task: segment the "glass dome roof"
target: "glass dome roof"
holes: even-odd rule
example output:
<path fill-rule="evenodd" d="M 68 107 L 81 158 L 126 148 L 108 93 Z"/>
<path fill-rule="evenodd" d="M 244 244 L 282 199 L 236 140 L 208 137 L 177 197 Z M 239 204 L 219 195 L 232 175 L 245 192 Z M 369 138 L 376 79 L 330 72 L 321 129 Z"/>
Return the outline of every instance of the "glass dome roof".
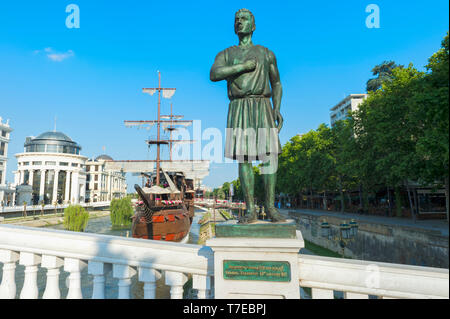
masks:
<path fill-rule="evenodd" d="M 34 138 L 28 137 L 27 138 L 24 144 L 25 152 L 40 152 L 57 153 L 80 154 L 81 146 L 76 143 L 69 137 L 65 134 L 61 132 L 53 132 L 45 132 L 41 134 Z"/>

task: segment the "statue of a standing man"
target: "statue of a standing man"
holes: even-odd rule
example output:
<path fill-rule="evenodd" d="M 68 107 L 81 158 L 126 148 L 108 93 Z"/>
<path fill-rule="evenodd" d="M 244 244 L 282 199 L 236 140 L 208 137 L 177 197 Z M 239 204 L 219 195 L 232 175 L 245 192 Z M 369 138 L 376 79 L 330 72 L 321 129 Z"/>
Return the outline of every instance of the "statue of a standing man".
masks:
<path fill-rule="evenodd" d="M 283 119 L 280 112 L 282 90 L 275 55 L 265 47 L 252 44 L 252 35 L 255 28 L 255 20 L 253 15 L 248 9 L 242 9 L 235 13 L 234 29 L 239 38 L 239 45 L 230 47 L 219 53 L 216 57 L 210 73 L 210 80 L 215 81 L 226 80 L 230 102 L 227 123 L 227 133 L 225 151 L 225 157 L 239 161 L 239 177 L 242 186 L 247 208 L 246 214 L 239 222 L 244 223 L 251 223 L 257 220 L 256 208 L 254 202 L 254 176 L 252 162 L 254 160 L 262 162 L 261 172 L 264 183 L 265 195 L 264 203 L 265 211 L 274 223 L 285 220 L 274 206 L 276 177 L 276 173 L 278 166 L 278 154 L 282 152 L 278 136 L 283 124 Z M 271 104 L 270 98 L 272 98 L 273 108 Z"/>

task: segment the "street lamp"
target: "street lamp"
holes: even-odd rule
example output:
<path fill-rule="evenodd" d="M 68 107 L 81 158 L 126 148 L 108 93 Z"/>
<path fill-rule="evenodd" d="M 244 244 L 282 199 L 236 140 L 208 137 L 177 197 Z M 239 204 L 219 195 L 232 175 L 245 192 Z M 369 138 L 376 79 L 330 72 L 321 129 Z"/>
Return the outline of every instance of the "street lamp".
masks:
<path fill-rule="evenodd" d="M 321 224 L 321 236 L 325 238 L 329 238 L 330 236 L 330 227 L 325 218 Z"/>
<path fill-rule="evenodd" d="M 352 237 L 356 237 L 358 230 L 358 223 L 353 219 L 352 219 L 349 224 L 350 226 L 350 236 Z"/>
<path fill-rule="evenodd" d="M 342 250 L 341 253 L 342 257 L 344 257 L 344 252 L 345 248 L 349 242 L 355 240 L 358 230 L 358 226 L 357 222 L 353 219 L 348 223 L 345 221 L 339 225 L 339 232 L 337 237 L 332 235 L 330 226 L 326 220 L 324 219 L 320 226 L 321 228 L 321 237 L 325 238 L 334 242 L 338 243 Z"/>

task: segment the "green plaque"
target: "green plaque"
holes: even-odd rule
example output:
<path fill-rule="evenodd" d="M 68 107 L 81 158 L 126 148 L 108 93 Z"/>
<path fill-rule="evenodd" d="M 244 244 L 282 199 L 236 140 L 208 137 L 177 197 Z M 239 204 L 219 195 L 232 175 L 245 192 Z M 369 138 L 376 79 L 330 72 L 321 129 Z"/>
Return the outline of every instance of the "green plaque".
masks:
<path fill-rule="evenodd" d="M 224 279 L 233 280 L 269 281 L 276 282 L 290 282 L 291 276 L 290 266 L 289 262 L 275 261 L 250 261 L 228 260 L 224 260 L 223 265 L 223 273 Z"/>

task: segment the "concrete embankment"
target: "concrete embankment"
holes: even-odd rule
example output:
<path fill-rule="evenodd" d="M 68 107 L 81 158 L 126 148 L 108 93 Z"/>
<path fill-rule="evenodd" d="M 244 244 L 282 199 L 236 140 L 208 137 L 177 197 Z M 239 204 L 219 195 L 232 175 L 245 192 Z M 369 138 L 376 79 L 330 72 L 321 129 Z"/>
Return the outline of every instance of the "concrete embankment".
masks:
<path fill-rule="evenodd" d="M 289 218 L 296 220 L 297 227 L 302 233 L 304 239 L 321 247 L 340 253 L 342 249 L 339 244 L 339 225 L 345 221 L 349 222 L 353 217 L 359 226 L 355 237 L 347 241 L 344 251 L 346 257 L 365 260 L 443 268 L 449 268 L 449 257 L 448 252 L 449 246 L 448 223 L 445 228 L 437 228 L 436 223 L 422 221 L 415 224 L 407 221 L 383 218 L 378 219 L 374 217 L 360 216 L 347 213 L 343 214 L 317 211 L 299 210 L 289 210 Z M 330 238 L 323 237 L 321 233 L 321 224 L 324 219 L 329 223 L 331 230 Z"/>
<path fill-rule="evenodd" d="M 52 215 L 46 214 L 48 215 L 22 217 L 6 218 L 0 223 L 5 224 L 11 224 L 30 227 L 43 227 L 55 225 L 62 224 L 64 219 L 64 213 L 57 213 L 59 214 Z M 101 217 L 109 215 L 111 213 L 108 211 L 89 211 L 89 219 Z"/>

